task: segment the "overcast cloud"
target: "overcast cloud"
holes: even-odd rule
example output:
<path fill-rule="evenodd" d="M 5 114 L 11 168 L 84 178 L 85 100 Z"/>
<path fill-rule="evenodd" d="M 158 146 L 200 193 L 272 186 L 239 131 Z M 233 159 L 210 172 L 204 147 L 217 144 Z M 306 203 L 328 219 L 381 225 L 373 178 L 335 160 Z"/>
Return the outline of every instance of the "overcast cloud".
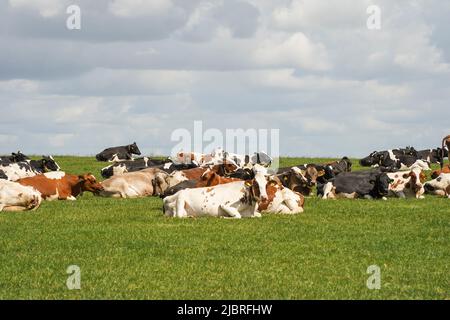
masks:
<path fill-rule="evenodd" d="M 345 0 L 335 1 L 313 0 L 97 0 L 0 0 L 0 154 L 19 150 L 31 154 L 94 154 L 109 146 L 125 144 L 136 141 L 145 154 L 169 154 L 176 142 L 170 141 L 171 132 L 178 128 L 193 129 L 194 120 L 203 120 L 204 128 L 280 129 L 280 154 L 295 156 L 362 156 L 374 150 L 411 145 L 420 148 L 437 147 L 442 137 L 450 133 L 450 19 L 450 3 L 434 0 Z M 81 30 L 68 30 L 66 9 L 71 3 L 81 7 Z M 381 30 L 368 30 L 366 8 L 373 4 L 381 7 Z"/>

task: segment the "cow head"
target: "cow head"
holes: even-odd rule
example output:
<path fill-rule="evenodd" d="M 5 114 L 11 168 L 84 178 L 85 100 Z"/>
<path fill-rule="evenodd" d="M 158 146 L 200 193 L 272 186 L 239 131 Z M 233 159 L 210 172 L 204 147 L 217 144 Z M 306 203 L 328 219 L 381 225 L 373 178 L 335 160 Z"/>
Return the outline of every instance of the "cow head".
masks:
<path fill-rule="evenodd" d="M 390 184 L 394 182 L 394 180 L 390 178 L 389 177 L 386 173 L 381 173 L 376 176 L 375 179 L 370 181 L 374 186 L 374 189 L 375 193 L 379 196 L 384 197 L 388 195 L 389 191 Z"/>
<path fill-rule="evenodd" d="M 362 166 L 369 167 L 380 163 L 381 159 L 381 153 L 376 151 L 374 151 L 368 156 L 360 160 L 361 167 Z"/>
<path fill-rule="evenodd" d="M 410 178 L 410 187 L 417 195 L 418 193 L 423 194 L 424 192 L 423 188 L 424 188 L 423 182 L 424 183 L 426 179 L 425 173 L 424 175 L 423 171 L 419 168 L 415 168 L 408 174 Z"/>
<path fill-rule="evenodd" d="M 351 172 L 352 167 L 352 163 L 350 159 L 348 157 L 344 157 L 337 163 L 343 166 L 345 166 L 344 172 Z"/>
<path fill-rule="evenodd" d="M 211 185 L 208 182 L 211 182 L 215 179 L 219 178 L 218 177 L 218 174 L 214 171 L 210 169 L 208 169 L 201 175 L 200 180 L 200 181 L 205 182 L 207 182 L 207 184 L 207 185 Z"/>
<path fill-rule="evenodd" d="M 103 187 L 100 183 L 97 182 L 96 177 L 89 173 L 82 175 L 78 176 L 79 182 L 81 187 L 81 191 L 84 192 L 84 191 L 91 192 L 94 194 L 97 194 L 105 189 Z"/>
<path fill-rule="evenodd" d="M 28 157 L 19 151 L 16 153 L 12 153 L 10 158 L 10 161 L 15 162 L 22 162 L 30 159 Z"/>
<path fill-rule="evenodd" d="M 180 183 L 181 182 L 188 180 L 185 175 L 182 171 L 175 171 L 165 177 L 166 182 L 170 188 Z"/>
<path fill-rule="evenodd" d="M 317 168 L 313 165 L 307 165 L 305 170 L 302 170 L 294 166 L 291 170 L 300 177 L 302 178 L 306 185 L 306 187 L 311 188 L 317 185 L 317 179 L 325 174 L 325 171 L 321 169 L 322 170 L 317 170 Z"/>
<path fill-rule="evenodd" d="M 43 156 L 42 160 L 42 164 L 45 172 L 55 171 L 59 171 L 60 169 L 60 167 L 56 162 L 52 156 Z"/>
<path fill-rule="evenodd" d="M 101 174 L 103 178 L 107 179 L 113 176 L 114 174 L 114 170 L 113 165 L 108 166 L 101 169 Z"/>
<path fill-rule="evenodd" d="M 168 174 L 164 172 L 157 172 L 153 181 L 153 189 L 154 187 L 153 193 L 154 195 L 159 196 L 163 195 L 165 192 L 170 186 L 167 181 Z"/>
<path fill-rule="evenodd" d="M 238 166 L 232 162 L 231 162 L 228 160 L 224 160 L 224 162 L 220 164 L 214 165 L 209 167 L 209 169 L 221 176 L 225 176 L 230 174 L 234 172 L 238 169 Z"/>
<path fill-rule="evenodd" d="M 267 169 L 260 165 L 256 164 L 253 168 L 255 175 L 254 179 L 250 180 L 245 183 L 249 186 L 251 186 L 251 190 L 254 198 L 258 201 L 261 200 L 266 200 L 268 199 L 266 187 L 268 181 L 266 175 L 267 177 Z"/>
<path fill-rule="evenodd" d="M 141 152 L 138 147 L 135 141 L 134 143 L 128 146 L 128 152 L 132 154 L 141 155 Z"/>

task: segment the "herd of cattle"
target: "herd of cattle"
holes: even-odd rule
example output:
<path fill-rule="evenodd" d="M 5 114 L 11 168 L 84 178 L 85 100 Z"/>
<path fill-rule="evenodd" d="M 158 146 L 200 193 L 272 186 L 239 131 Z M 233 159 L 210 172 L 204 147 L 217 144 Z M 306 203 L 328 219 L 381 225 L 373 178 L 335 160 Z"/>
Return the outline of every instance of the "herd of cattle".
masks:
<path fill-rule="evenodd" d="M 0 158 L 0 211 L 20 211 L 37 209 L 43 200 L 74 200 L 85 191 L 101 197 L 130 198 L 156 196 L 163 198 L 163 210 L 166 216 L 175 217 L 211 216 L 234 218 L 249 217 L 260 217 L 262 213 L 294 214 L 303 212 L 305 197 L 311 196 L 315 187 L 318 197 L 323 199 L 352 198 L 385 199 L 390 196 L 424 198 L 425 193 L 443 196 L 450 198 L 450 165 L 444 166 L 444 160 L 450 153 L 450 135 L 443 139 L 441 148 L 417 151 L 412 147 L 374 152 L 360 160 L 360 164 L 372 169 L 352 172 L 352 162 L 346 157 L 334 162 L 319 164 L 302 164 L 290 167 L 271 169 L 272 158 L 264 152 L 247 155 L 232 154 L 218 148 L 209 154 L 181 152 L 174 157 L 163 160 L 144 157 L 136 159 L 132 157 L 142 154 L 136 144 L 106 149 L 96 156 L 97 160 L 112 163 L 100 171 L 104 181 L 98 182 L 93 174 L 72 175 L 64 173 L 51 155 L 38 160 L 31 160 L 20 152 Z M 441 169 L 431 173 L 432 180 L 426 182 L 425 170 L 430 170 L 430 163 L 440 163 Z"/>

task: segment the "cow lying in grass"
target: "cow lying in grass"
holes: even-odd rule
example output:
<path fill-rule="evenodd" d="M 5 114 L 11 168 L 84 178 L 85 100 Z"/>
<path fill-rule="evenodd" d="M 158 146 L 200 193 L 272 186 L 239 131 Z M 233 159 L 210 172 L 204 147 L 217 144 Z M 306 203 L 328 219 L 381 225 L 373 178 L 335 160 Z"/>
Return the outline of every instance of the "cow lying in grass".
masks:
<path fill-rule="evenodd" d="M 0 180 L 0 211 L 15 211 L 36 210 L 40 206 L 42 199 L 40 193 L 34 189 L 30 187 L 23 186 L 18 183 L 5 180 Z"/>
<path fill-rule="evenodd" d="M 127 173 L 109 178 L 101 183 L 103 190 L 96 194 L 103 197 L 126 198 L 133 198 L 151 196 L 160 196 L 168 187 L 166 180 L 168 174 L 161 170 L 154 168 L 149 168 L 140 171 Z"/>
<path fill-rule="evenodd" d="M 134 143 L 129 145 L 123 146 L 107 148 L 95 156 L 98 161 L 107 161 L 111 162 L 116 161 L 131 160 L 134 154 L 139 155 L 141 155 L 141 152 L 138 147 L 136 143 L 135 141 Z"/>
<path fill-rule="evenodd" d="M 294 192 L 282 186 L 280 182 L 269 177 L 266 177 L 266 171 L 256 169 L 254 180 L 232 182 L 211 187 L 198 188 L 181 190 L 175 194 L 164 199 L 164 211 L 166 216 L 183 218 L 186 217 L 209 216 L 234 218 L 238 219 L 242 217 L 261 217 L 261 213 L 268 212 L 274 213 L 291 214 L 299 213 L 303 212 L 304 199 L 302 195 Z"/>
<path fill-rule="evenodd" d="M 324 184 L 318 186 L 318 195 L 325 199 L 348 198 L 354 199 L 355 198 L 379 199 L 388 196 L 389 192 L 389 187 L 393 180 L 385 173 L 378 170 L 368 170 L 364 171 L 341 173 L 332 180 Z"/>
<path fill-rule="evenodd" d="M 231 178 L 223 177 L 218 174 L 212 169 L 208 169 L 203 173 L 199 179 L 195 179 L 187 180 L 180 182 L 173 186 L 172 187 L 169 181 L 169 186 L 161 197 L 164 198 L 176 194 L 178 191 L 192 188 L 209 187 L 232 182 L 241 181 L 241 179 L 235 178 Z M 173 181 L 173 177 L 169 177 L 170 181 Z"/>
<path fill-rule="evenodd" d="M 2 172 L 2 176 L 6 176 L 8 180 L 12 181 L 16 181 L 22 178 L 30 177 L 47 172 L 59 171 L 61 169 L 52 156 L 44 156 L 39 160 L 27 160 L 19 162 L 4 162 L 0 163 L 0 171 Z"/>
<path fill-rule="evenodd" d="M 18 183 L 24 186 L 30 186 L 40 192 L 43 199 L 51 201 L 54 200 L 76 200 L 76 197 L 80 195 L 84 192 L 91 192 L 95 194 L 103 190 L 103 187 L 98 183 L 93 175 L 89 174 L 79 175 L 80 176 L 68 174 L 61 172 L 51 172 L 25 178 L 18 180 Z"/>
<path fill-rule="evenodd" d="M 424 185 L 426 192 L 432 194 L 441 196 L 445 196 L 450 198 L 450 174 L 442 173 L 436 178 L 428 182 Z"/>
<path fill-rule="evenodd" d="M 387 173 L 388 177 L 394 181 L 390 183 L 389 188 L 389 195 L 393 195 L 401 198 L 410 197 L 414 197 L 418 199 L 423 199 L 425 191 L 423 184 L 425 181 L 426 177 L 423 172 L 420 168 L 415 168 L 409 171 L 403 171 L 391 173 Z"/>

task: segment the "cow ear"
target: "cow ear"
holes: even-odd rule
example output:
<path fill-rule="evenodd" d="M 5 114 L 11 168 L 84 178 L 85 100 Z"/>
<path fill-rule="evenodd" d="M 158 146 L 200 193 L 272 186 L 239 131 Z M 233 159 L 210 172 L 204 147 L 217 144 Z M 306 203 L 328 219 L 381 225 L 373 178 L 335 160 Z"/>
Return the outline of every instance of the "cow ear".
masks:
<path fill-rule="evenodd" d="M 321 177 L 325 175 L 325 170 L 319 170 L 318 173 L 318 177 Z"/>

